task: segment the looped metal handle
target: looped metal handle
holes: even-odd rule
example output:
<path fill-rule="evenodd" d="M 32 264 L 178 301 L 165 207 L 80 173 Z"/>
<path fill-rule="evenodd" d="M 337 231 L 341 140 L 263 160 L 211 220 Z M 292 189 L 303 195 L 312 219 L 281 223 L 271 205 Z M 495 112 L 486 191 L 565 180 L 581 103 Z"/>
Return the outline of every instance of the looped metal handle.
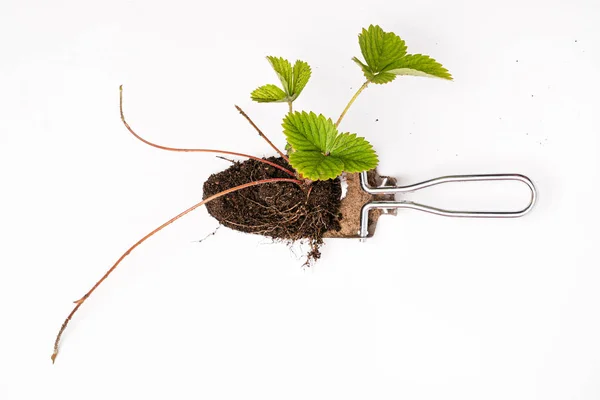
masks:
<path fill-rule="evenodd" d="M 374 187 L 369 186 L 366 172 L 362 172 L 360 176 L 360 181 L 362 190 L 373 195 L 384 194 L 406 193 L 445 183 L 456 182 L 489 181 L 518 181 L 524 183 L 531 190 L 531 196 L 529 204 L 521 210 L 515 211 L 467 211 L 447 210 L 415 203 L 411 201 L 374 201 L 367 203 L 362 207 L 361 214 L 361 222 L 359 234 L 362 242 L 368 237 L 368 214 L 371 209 L 400 209 L 402 208 L 418 210 L 438 215 L 450 217 L 493 218 L 513 218 L 520 217 L 528 213 L 534 206 L 537 199 L 537 191 L 533 183 L 528 177 L 518 174 L 493 174 L 471 175 L 460 175 L 440 177 L 415 184 L 406 186 Z"/>

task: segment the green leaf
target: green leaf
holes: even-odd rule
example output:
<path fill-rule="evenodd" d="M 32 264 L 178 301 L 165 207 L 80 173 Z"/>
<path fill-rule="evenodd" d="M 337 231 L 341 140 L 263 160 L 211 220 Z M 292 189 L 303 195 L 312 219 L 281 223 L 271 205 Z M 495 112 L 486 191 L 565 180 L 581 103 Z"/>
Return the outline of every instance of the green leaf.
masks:
<path fill-rule="evenodd" d="M 361 172 L 375 168 L 378 164 L 378 158 L 372 146 L 368 141 L 361 137 L 357 137 L 357 134 L 341 133 L 337 138 L 333 149 L 330 154 L 331 156 L 341 160 L 344 164 L 344 171 L 353 173 L 356 172 Z"/>
<path fill-rule="evenodd" d="M 386 70 L 385 72 L 397 75 L 407 75 L 433 77 L 437 77 L 445 79 L 452 80 L 452 77 L 448 70 L 435 60 L 427 55 L 415 54 L 413 55 L 408 55 L 391 64 Z"/>
<path fill-rule="evenodd" d="M 291 90 L 291 99 L 292 101 L 296 99 L 305 87 L 311 76 L 311 68 L 307 63 L 303 61 L 297 60 L 294 65 L 292 71 L 293 78 L 293 82 Z"/>
<path fill-rule="evenodd" d="M 344 171 L 351 172 L 360 172 L 375 168 L 378 163 L 378 159 L 370 143 L 363 138 L 349 133 L 338 134 L 337 130 L 332 120 L 312 112 L 293 112 L 284 117 L 283 126 L 288 143 L 293 150 L 290 155 L 291 165 L 301 174 L 305 177 L 314 180 L 333 179 Z"/>
<path fill-rule="evenodd" d="M 277 86 L 272 84 L 268 84 L 260 87 L 253 91 L 251 95 L 252 100 L 263 103 L 268 102 L 287 102 L 287 96 L 285 92 Z"/>
<path fill-rule="evenodd" d="M 273 68 L 277 74 L 279 79 L 281 82 L 283 89 L 288 96 L 291 96 L 291 85 L 293 85 L 293 72 L 291 64 L 288 60 L 280 57 L 267 56 L 267 58 Z"/>
<path fill-rule="evenodd" d="M 283 122 L 284 134 L 286 135 L 288 143 L 297 151 L 319 151 L 325 153 L 330 152 L 337 136 L 337 131 L 333 122 L 322 115 L 317 115 L 313 112 L 308 113 L 304 112 L 289 113 L 285 118 Z"/>
<path fill-rule="evenodd" d="M 362 32 L 359 36 L 359 44 L 364 58 L 372 73 L 377 73 L 382 71 L 391 63 L 406 55 L 407 48 L 405 42 L 395 34 L 391 32 L 385 32 L 378 26 L 370 25 L 368 29 L 363 28 Z"/>
<path fill-rule="evenodd" d="M 451 74 L 439 63 L 429 56 L 418 54 L 411 55 L 406 53 L 407 49 L 405 42 L 392 32 L 384 32 L 379 26 L 370 25 L 368 29 L 363 29 L 359 37 L 359 45 L 366 64 L 354 56 L 354 60 L 360 67 L 369 82 L 380 84 L 391 82 L 399 75 L 407 75 L 435 77 L 452 80 Z"/>
<path fill-rule="evenodd" d="M 289 155 L 291 165 L 304 177 L 313 180 L 322 180 L 333 179 L 341 174 L 344 169 L 344 164 L 342 160 L 330 156 L 326 156 L 319 152 L 309 151 L 297 151 Z"/>
<path fill-rule="evenodd" d="M 282 85 L 282 89 L 274 85 L 264 85 L 252 92 L 251 96 L 252 100 L 259 102 L 292 102 L 298 97 L 311 77 L 311 68 L 306 62 L 299 60 L 296 61 L 293 67 L 289 61 L 283 58 L 279 57 L 268 56 L 267 59 L 275 71 Z"/>

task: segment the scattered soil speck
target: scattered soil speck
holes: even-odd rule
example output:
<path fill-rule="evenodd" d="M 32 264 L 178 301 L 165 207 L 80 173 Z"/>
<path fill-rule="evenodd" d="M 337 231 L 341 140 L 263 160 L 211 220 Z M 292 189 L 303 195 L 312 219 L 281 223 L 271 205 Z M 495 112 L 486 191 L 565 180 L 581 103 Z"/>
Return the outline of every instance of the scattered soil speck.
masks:
<path fill-rule="evenodd" d="M 379 120 L 380 119 L 375 119 L 375 122 L 378 122 Z"/>

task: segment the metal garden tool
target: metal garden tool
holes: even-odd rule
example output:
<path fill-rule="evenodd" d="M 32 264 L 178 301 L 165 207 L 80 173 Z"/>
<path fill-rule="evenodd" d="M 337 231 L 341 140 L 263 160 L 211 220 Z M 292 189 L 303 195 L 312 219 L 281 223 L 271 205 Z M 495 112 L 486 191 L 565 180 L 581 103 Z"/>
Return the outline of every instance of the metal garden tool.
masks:
<path fill-rule="evenodd" d="M 350 238 L 358 238 L 363 242 L 369 237 L 373 236 L 378 219 L 383 214 L 389 214 L 396 215 L 397 209 L 412 209 L 448 217 L 487 218 L 513 218 L 520 217 L 531 211 L 537 199 L 537 191 L 533 183 L 528 177 L 518 174 L 496 174 L 443 176 L 418 183 L 404 186 L 397 186 L 395 178 L 380 176 L 375 170 L 358 174 L 347 174 L 346 179 L 348 186 L 347 195 L 342 201 L 342 229 L 338 232 L 330 232 L 327 237 Z M 521 182 L 527 186 L 531 193 L 530 201 L 525 208 L 513 211 L 483 211 L 449 210 L 421 204 L 408 200 L 396 200 L 395 195 L 399 193 L 409 193 L 437 185 L 456 182 L 475 182 L 503 181 L 516 181 Z"/>

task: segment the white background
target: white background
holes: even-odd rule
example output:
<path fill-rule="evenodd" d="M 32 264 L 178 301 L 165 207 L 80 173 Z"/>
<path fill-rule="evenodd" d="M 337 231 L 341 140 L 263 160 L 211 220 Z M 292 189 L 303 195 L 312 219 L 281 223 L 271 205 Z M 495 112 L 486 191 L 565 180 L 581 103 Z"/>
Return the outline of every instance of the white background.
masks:
<path fill-rule="evenodd" d="M 239 1 L 217 2 L 177 1 L 3 1 L 0 6 L 0 332 L 0 399 L 129 399 L 133 398 L 216 399 L 599 399 L 600 395 L 600 264 L 595 248 L 599 242 L 600 146 L 598 117 L 600 85 L 600 6 L 596 0 L 418 1 Z M 118 113 L 118 86 L 124 83 L 126 115 L 135 129 L 152 141 L 171 146 L 220 148 L 270 156 L 270 150 L 232 107 L 239 103 L 281 147 L 280 122 L 287 106 L 252 104 L 248 94 L 259 85 L 277 82 L 264 56 L 273 55 L 308 61 L 314 76 L 295 106 L 335 118 L 364 79 L 350 57 L 360 55 L 356 34 L 372 22 L 405 38 L 410 52 L 430 54 L 451 70 L 456 81 L 405 77 L 387 85 L 369 87 L 353 107 L 341 127 L 368 137 L 380 154 L 380 171 L 408 183 L 448 174 L 518 172 L 533 178 L 541 195 L 536 209 L 525 218 L 512 220 L 450 219 L 408 211 L 382 219 L 376 237 L 364 245 L 345 240 L 328 240 L 318 265 L 303 270 L 300 250 L 222 228 L 203 243 L 195 243 L 218 226 L 203 208 L 163 231 L 134 252 L 81 309 L 66 332 L 57 364 L 49 362 L 54 336 L 73 304 L 134 241 L 200 199 L 203 180 L 230 164 L 211 155 L 161 152 L 134 140 L 121 125 Z M 517 185 L 454 185 L 428 190 L 411 198 L 437 206 L 520 207 L 527 201 L 527 191 Z"/>

